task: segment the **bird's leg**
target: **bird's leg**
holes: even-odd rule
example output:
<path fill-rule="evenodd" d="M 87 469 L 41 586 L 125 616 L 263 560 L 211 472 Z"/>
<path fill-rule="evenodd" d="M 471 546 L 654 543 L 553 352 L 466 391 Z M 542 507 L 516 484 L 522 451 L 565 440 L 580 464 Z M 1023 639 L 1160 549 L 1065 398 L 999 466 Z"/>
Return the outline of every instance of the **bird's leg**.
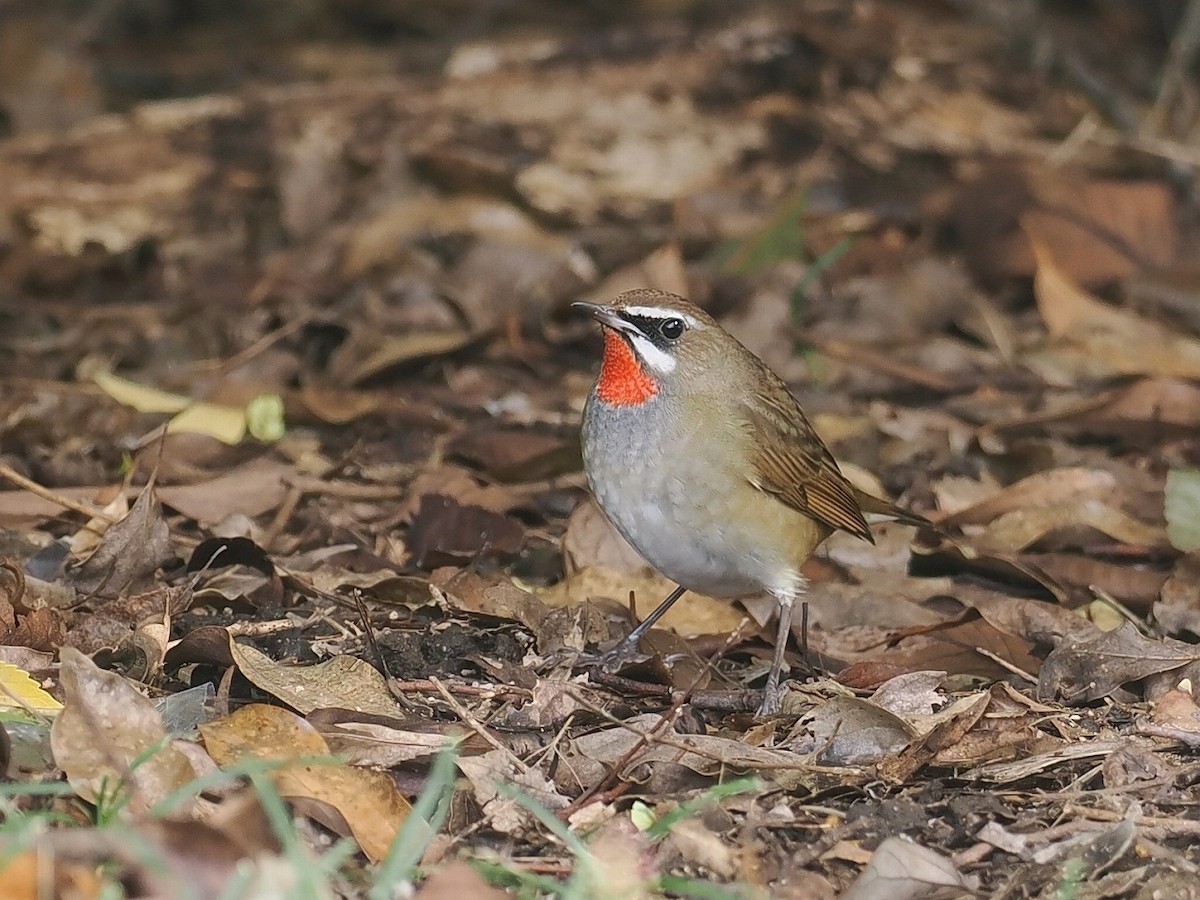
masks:
<path fill-rule="evenodd" d="M 637 655 L 641 639 L 685 592 L 685 588 L 681 586 L 674 589 L 670 595 L 648 616 L 639 624 L 618 644 L 603 655 L 602 660 L 607 665 L 613 665 L 629 660 Z"/>
<path fill-rule="evenodd" d="M 761 703 L 757 715 L 763 717 L 778 714 L 781 710 L 784 691 L 780 688 L 780 677 L 783 666 L 787 643 L 790 636 L 792 620 L 794 595 L 790 592 L 775 595 L 780 605 L 778 627 L 772 664 L 769 671 Z"/>
<path fill-rule="evenodd" d="M 622 644 L 634 648 L 638 646 L 641 639 L 674 604 L 683 594 L 686 589 L 679 585 L 671 593 L 654 611 L 632 630 L 622 642 Z"/>

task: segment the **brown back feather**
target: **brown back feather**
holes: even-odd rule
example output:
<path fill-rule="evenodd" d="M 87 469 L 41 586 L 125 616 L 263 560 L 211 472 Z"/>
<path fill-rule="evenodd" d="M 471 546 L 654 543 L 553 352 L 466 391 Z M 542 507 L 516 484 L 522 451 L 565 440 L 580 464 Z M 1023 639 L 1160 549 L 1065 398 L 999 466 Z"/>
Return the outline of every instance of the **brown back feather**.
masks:
<path fill-rule="evenodd" d="M 764 389 L 745 399 L 747 426 L 758 436 L 756 457 L 752 462 L 751 481 L 760 489 L 777 497 L 784 503 L 835 530 L 842 530 L 873 543 L 873 537 L 861 510 L 853 488 L 841 473 L 834 459 L 804 415 L 798 403 L 780 379 L 763 366 L 765 378 Z"/>

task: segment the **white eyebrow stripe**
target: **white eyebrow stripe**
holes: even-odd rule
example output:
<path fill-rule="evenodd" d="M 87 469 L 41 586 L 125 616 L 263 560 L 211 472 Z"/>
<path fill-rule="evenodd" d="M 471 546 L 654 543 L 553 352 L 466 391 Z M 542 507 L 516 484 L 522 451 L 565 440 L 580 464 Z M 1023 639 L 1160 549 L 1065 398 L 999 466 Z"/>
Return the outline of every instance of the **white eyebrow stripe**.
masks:
<path fill-rule="evenodd" d="M 634 316 L 645 316 L 655 318 L 667 318 L 674 317 L 682 319 L 689 327 L 703 327 L 696 318 L 686 313 L 662 307 L 642 306 L 627 306 L 620 310 Z"/>
<path fill-rule="evenodd" d="M 639 333 L 631 332 L 626 335 L 632 342 L 636 353 L 646 365 L 656 372 L 663 374 L 669 374 L 674 371 L 676 364 L 675 358 L 655 345 L 647 338 Z"/>

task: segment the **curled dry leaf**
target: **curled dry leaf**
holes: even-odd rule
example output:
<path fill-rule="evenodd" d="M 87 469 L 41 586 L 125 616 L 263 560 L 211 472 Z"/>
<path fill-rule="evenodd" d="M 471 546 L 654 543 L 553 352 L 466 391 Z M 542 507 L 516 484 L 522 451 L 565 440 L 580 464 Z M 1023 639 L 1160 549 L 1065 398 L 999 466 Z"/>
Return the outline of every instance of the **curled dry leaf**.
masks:
<path fill-rule="evenodd" d="M 1184 437 L 1200 429 L 1200 386 L 1181 379 L 1152 376 L 1094 395 L 1090 394 L 1064 408 L 1060 404 L 1044 411 L 995 421 L 981 429 L 980 441 L 988 441 L 990 433 L 1012 437 L 1049 430 L 1057 433 L 1118 437 L 1133 446 L 1155 446 L 1160 440 Z"/>
<path fill-rule="evenodd" d="M 117 523 L 109 527 L 93 554 L 74 572 L 73 579 L 79 589 L 88 592 L 101 592 L 107 596 L 123 593 L 155 571 L 172 554 L 172 543 L 153 482 L 144 488 L 126 516 Z"/>
<path fill-rule="evenodd" d="M 870 701 L 855 697 L 834 697 L 804 715 L 797 726 L 807 732 L 788 739 L 787 746 L 798 753 L 815 754 L 819 764 L 833 766 L 857 766 L 874 764 L 904 748 L 915 735 L 915 730 L 899 716 Z"/>
<path fill-rule="evenodd" d="M 626 721 L 623 727 L 615 727 L 579 735 L 572 744 L 572 754 L 610 767 L 625 758 L 636 745 L 644 745 L 618 775 L 640 782 L 655 762 L 672 761 L 703 775 L 714 775 L 726 769 L 754 770 L 777 781 L 788 782 L 788 772 L 793 773 L 803 765 L 794 752 L 754 747 L 741 741 L 721 736 L 667 732 L 669 740 L 659 743 L 653 736 L 643 739 L 661 720 L 657 714 L 638 716 Z"/>
<path fill-rule="evenodd" d="M 939 671 L 918 671 L 904 673 L 894 676 L 877 688 L 869 699 L 873 703 L 913 723 L 915 719 L 931 717 L 935 709 L 945 704 L 946 698 L 939 689 L 947 673 Z"/>
<path fill-rule="evenodd" d="M 548 728 L 558 728 L 581 707 L 576 697 L 577 686 L 540 678 L 533 688 L 530 700 L 519 707 L 498 716 L 493 720 L 497 726 L 511 731 L 524 730 L 543 731 Z"/>
<path fill-rule="evenodd" d="M 1073 764 L 1081 760 L 1102 760 L 1119 751 L 1127 745 L 1128 739 L 1120 740 L 1097 740 L 1086 743 L 1074 743 L 1021 757 L 1016 760 L 982 765 L 963 774 L 968 778 L 997 783 L 1011 783 L 1065 765 Z"/>
<path fill-rule="evenodd" d="M 927 717 L 916 726 L 922 733 L 894 757 L 883 761 L 878 769 L 880 776 L 896 783 L 906 783 L 918 771 L 944 751 L 958 745 L 980 720 L 990 705 L 990 695 L 986 692 L 980 692 L 959 698 L 935 715 Z"/>
<path fill-rule="evenodd" d="M 1038 472 L 998 490 L 988 497 L 948 516 L 940 523 L 943 527 L 986 524 L 1008 513 L 1044 507 L 1052 508 L 1084 499 L 1110 499 L 1120 491 L 1115 475 L 1103 470 L 1080 467 L 1065 467 Z"/>
<path fill-rule="evenodd" d="M 1048 249 L 1076 282 L 1095 285 L 1168 265 L 1174 260 L 1179 241 L 1172 193 L 1165 183 L 1149 180 L 1080 180 L 1077 175 L 1059 169 L 1039 172 L 1029 180 L 1037 199 L 1036 205 L 1020 217 L 1021 229 L 1039 245 Z M 1030 274 L 1034 261 L 1026 252 L 1023 256 L 1027 266 L 1021 274 Z"/>
<path fill-rule="evenodd" d="M 973 542 L 980 551 L 995 553 L 1016 553 L 1048 539 L 1056 533 L 1067 531 L 1076 536 L 1081 529 L 1091 529 L 1117 542 L 1139 548 L 1166 548 L 1168 544 L 1166 529 L 1142 522 L 1097 499 L 1074 498 L 1061 506 L 1044 506 L 1007 513 L 992 521 L 980 535 L 973 537 Z M 1074 536 L 1069 542 L 1078 545 L 1079 539 Z"/>
<path fill-rule="evenodd" d="M 449 606 L 456 609 L 519 622 L 534 632 L 538 631 L 551 611 L 538 596 L 522 589 L 506 577 L 487 578 L 467 568 L 462 569 L 446 567 L 431 573 L 430 584 L 443 593 Z"/>
<path fill-rule="evenodd" d="M 352 765 L 391 768 L 412 760 L 432 757 L 448 747 L 458 743 L 458 739 L 449 733 L 414 731 L 370 721 L 343 721 L 322 726 L 321 731 L 331 751 L 343 757 Z"/>
<path fill-rule="evenodd" d="M 332 759 L 313 762 L 292 762 L 270 773 L 282 797 L 305 806 L 305 812 L 342 836 L 353 836 L 370 860 L 377 862 L 384 857 L 411 808 L 388 776 L 381 772 L 349 766 Z M 288 710 L 260 704 L 245 706 L 226 718 L 203 724 L 199 727 L 207 751 L 223 767 L 248 758 L 272 761 L 290 761 L 305 757 L 330 757 L 330 751 L 324 739 L 308 722 Z"/>
<path fill-rule="evenodd" d="M 197 776 L 191 762 L 168 741 L 162 718 L 151 702 L 122 676 L 102 670 L 74 647 L 62 647 L 60 675 L 64 707 L 51 727 L 51 745 L 56 764 L 63 769 L 76 794 L 91 802 L 116 785 L 127 785 L 130 813 L 139 814 L 147 811 L 156 803 Z"/>
<path fill-rule="evenodd" d="M 1056 711 L 1041 704 L 1033 704 L 1041 709 L 1036 712 L 1029 708 L 1030 701 L 1005 683 L 992 686 L 991 702 L 984 710 L 984 715 L 973 722 L 967 731 L 955 740 L 941 743 L 931 761 L 934 765 L 957 768 L 1022 757 L 1061 746 L 1064 742 L 1039 728 L 1045 720 L 1044 713 Z"/>
<path fill-rule="evenodd" d="M 62 613 L 55 609 L 45 608 L 36 609 L 23 613 L 18 613 L 7 597 L 0 595 L 0 646 L 12 648 L 26 648 L 36 651 L 52 652 L 62 644 L 66 631 Z"/>

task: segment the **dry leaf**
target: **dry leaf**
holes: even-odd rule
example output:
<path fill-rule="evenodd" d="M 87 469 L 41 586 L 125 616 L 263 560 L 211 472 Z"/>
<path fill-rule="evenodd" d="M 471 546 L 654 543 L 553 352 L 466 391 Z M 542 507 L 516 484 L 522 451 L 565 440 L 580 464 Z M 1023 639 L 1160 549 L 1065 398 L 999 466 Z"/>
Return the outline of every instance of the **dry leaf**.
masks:
<path fill-rule="evenodd" d="M 575 573 L 552 587 L 538 591 L 536 596 L 550 607 L 566 607 L 578 605 L 592 598 L 606 598 L 626 607 L 630 596 L 633 592 L 639 619 L 648 616 L 676 586 L 648 568 L 644 568 L 640 574 L 625 574 L 596 566 L 592 566 Z M 687 592 L 662 619 L 660 627 L 668 627 L 685 636 L 705 634 L 729 634 L 746 618 L 731 602 Z"/>
<path fill-rule="evenodd" d="M 274 770 L 271 776 L 282 796 L 295 803 L 304 805 L 304 811 L 340 834 L 353 836 L 368 857 L 375 863 L 384 857 L 411 808 L 387 775 L 377 771 L 352 767 L 331 759 L 325 762 L 293 763 Z M 326 757 L 331 754 L 324 740 L 309 723 L 287 710 L 254 703 L 223 719 L 201 724 L 200 729 L 206 748 L 218 765 L 227 766 L 247 758 L 286 762 L 307 756 Z"/>
<path fill-rule="evenodd" d="M 129 794 L 128 810 L 137 816 L 198 775 L 188 758 L 177 750 L 167 738 L 162 719 L 152 703 L 120 675 L 99 669 L 89 658 L 72 647 L 62 647 L 60 675 L 64 706 L 51 727 L 51 745 L 56 764 L 63 769 L 75 792 L 90 802 L 124 784 Z"/>
<path fill-rule="evenodd" d="M 1068 346 L 1080 351 L 1113 374 L 1138 374 L 1200 379 L 1200 341 L 1189 338 L 1129 311 L 1119 309 L 1104 303 L 1081 288 L 1060 268 L 1048 249 L 1032 239 L 1037 265 L 1034 288 L 1039 310 L 1051 336 Z"/>
<path fill-rule="evenodd" d="M 241 671 L 255 685 L 303 713 L 334 707 L 388 716 L 402 716 L 403 710 L 390 694 L 383 676 L 365 660 L 349 656 L 336 656 L 325 662 L 310 666 L 283 666 L 249 645 L 238 642 L 230 637 L 230 653 Z"/>
<path fill-rule="evenodd" d="M 506 900 L 510 895 L 506 892 L 487 884 L 477 872 L 465 861 L 455 860 L 431 874 L 422 884 L 420 888 L 414 896 L 414 900 L 494 900 Z"/>
<path fill-rule="evenodd" d="M 107 530 L 95 551 L 74 573 L 73 580 L 79 589 L 88 592 L 101 592 L 106 596 L 127 592 L 155 570 L 172 555 L 172 542 L 153 483 L 144 488 L 126 516 Z"/>
<path fill-rule="evenodd" d="M 1123 685 L 1160 673 L 1176 670 L 1196 661 L 1200 656 L 1188 645 L 1149 638 L 1141 634 L 1133 624 L 1127 621 L 1119 628 L 1084 643 L 1065 643 L 1056 648 L 1043 663 L 1038 684 L 1038 697 L 1058 699 L 1069 704 L 1084 704 L 1108 696 Z"/>
<path fill-rule="evenodd" d="M 0 708 L 30 710 L 46 713 L 52 713 L 62 708 L 62 704 L 47 692 L 23 669 L 5 662 L 0 662 Z"/>
<path fill-rule="evenodd" d="M 958 889 L 969 896 L 977 888 L 977 878 L 961 875 L 951 860 L 931 850 L 900 837 L 889 837 L 876 849 L 870 862 L 857 879 L 843 895 L 842 900 L 908 900 L 919 897 L 927 897 L 936 888 Z M 956 890 L 949 896 L 957 896 Z"/>
<path fill-rule="evenodd" d="M 254 517 L 276 508 L 287 495 L 288 489 L 285 479 L 296 472 L 292 465 L 277 462 L 264 456 L 207 481 L 195 484 L 164 486 L 157 491 L 162 502 L 199 523 L 209 525 L 219 523 L 236 514 Z"/>

